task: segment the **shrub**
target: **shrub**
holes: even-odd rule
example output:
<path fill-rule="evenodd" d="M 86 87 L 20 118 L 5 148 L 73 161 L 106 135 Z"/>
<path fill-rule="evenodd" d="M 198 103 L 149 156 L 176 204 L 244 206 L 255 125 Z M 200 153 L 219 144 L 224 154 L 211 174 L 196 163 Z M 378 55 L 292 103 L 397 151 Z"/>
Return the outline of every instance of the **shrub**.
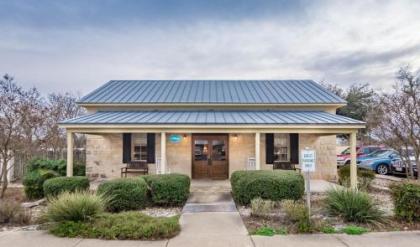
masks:
<path fill-rule="evenodd" d="M 274 207 L 275 202 L 268 200 L 264 200 L 260 198 L 255 198 L 251 200 L 251 215 L 256 216 L 267 216 L 270 214 Z"/>
<path fill-rule="evenodd" d="M 155 175 L 143 176 L 149 187 L 153 204 L 165 206 L 183 205 L 186 201 L 188 199 L 190 186 L 190 179 L 188 176 L 180 174 L 165 174 L 163 175 Z"/>
<path fill-rule="evenodd" d="M 347 226 L 341 229 L 341 231 L 347 234 L 352 235 L 360 235 L 364 233 L 368 232 L 368 229 L 367 229 L 363 227 L 355 226 L 350 226 L 352 225 L 348 226 Z"/>
<path fill-rule="evenodd" d="M 179 220 L 179 216 L 167 217 L 151 217 L 138 212 L 123 212 L 115 214 L 106 213 L 90 222 L 63 222 L 57 225 L 53 225 L 50 231 L 54 235 L 62 237 L 78 237 L 91 238 L 114 239 L 150 240 L 165 239 L 170 238 L 178 234 L 180 230 Z"/>
<path fill-rule="evenodd" d="M 51 200 L 48 205 L 47 210 L 44 217 L 51 222 L 63 222 L 67 221 L 80 222 L 90 220 L 104 212 L 104 209 L 106 201 L 104 197 L 97 195 L 92 194 L 88 192 L 84 191 L 85 192 L 76 192 L 72 193 L 68 192 L 64 192 L 59 195 Z"/>
<path fill-rule="evenodd" d="M 44 196 L 43 187 L 44 182 L 48 179 L 53 178 L 58 176 L 59 175 L 55 172 L 50 170 L 41 169 L 37 169 L 39 170 L 34 170 L 29 172 L 25 174 L 23 181 L 24 188 L 26 196 L 29 199 L 36 199 L 41 198 Z"/>
<path fill-rule="evenodd" d="M 89 189 L 89 181 L 87 177 L 73 176 L 75 177 L 58 177 L 49 179 L 45 181 L 43 185 L 44 195 L 48 197 L 55 196 L 65 191 L 71 192 L 87 190 Z"/>
<path fill-rule="evenodd" d="M 383 221 L 382 219 L 383 213 L 372 200 L 367 193 L 363 192 L 356 191 L 349 189 L 334 189 L 327 192 L 326 205 L 327 211 L 332 215 L 341 217 L 345 220 L 350 222 L 369 223 L 377 223 Z"/>
<path fill-rule="evenodd" d="M 9 223 L 18 224 L 25 224 L 29 223 L 31 219 L 30 214 L 30 213 L 23 208 L 21 207 L 20 203 L 16 202 L 12 200 L 1 200 L 0 203 L 0 224 L 5 224 Z"/>
<path fill-rule="evenodd" d="M 29 172 L 39 170 L 39 169 L 50 170 L 57 172 L 60 176 L 65 176 L 66 174 L 66 160 L 60 159 L 56 160 L 46 159 L 37 158 L 30 160 L 27 166 L 28 173 Z M 85 165 L 84 165 L 80 163 L 74 163 L 73 166 L 73 175 L 78 176 L 85 176 Z"/>
<path fill-rule="evenodd" d="M 358 188 L 361 190 L 366 191 L 375 177 L 375 172 L 373 171 L 361 168 L 358 168 L 357 171 Z M 345 165 L 338 170 L 339 182 L 342 185 L 346 187 L 350 187 L 350 165 Z"/>
<path fill-rule="evenodd" d="M 312 231 L 312 229 L 309 215 L 308 208 L 301 202 L 299 202 L 291 200 L 285 200 L 281 202 L 281 206 L 285 212 L 289 220 L 297 224 L 297 227 L 299 232 L 304 233 Z"/>
<path fill-rule="evenodd" d="M 416 221 L 420 220 L 420 182 L 405 182 L 407 183 L 395 184 L 391 186 L 391 193 L 394 204 L 394 210 L 395 214 L 398 218 L 410 221 Z"/>
<path fill-rule="evenodd" d="M 277 170 L 275 171 L 237 171 L 232 174 L 231 181 L 233 196 L 236 202 L 240 204 L 249 204 L 252 199 L 259 197 L 263 199 L 268 199 L 274 201 L 279 201 L 285 199 L 299 200 L 303 195 L 304 191 L 304 180 L 302 175 L 293 171 L 287 171 Z"/>
<path fill-rule="evenodd" d="M 143 178 L 121 178 L 123 179 L 118 179 L 107 181 L 99 185 L 97 193 L 103 195 L 109 199 L 106 206 L 108 211 L 115 212 L 140 209 L 146 206 L 148 202 L 148 186 Z"/>

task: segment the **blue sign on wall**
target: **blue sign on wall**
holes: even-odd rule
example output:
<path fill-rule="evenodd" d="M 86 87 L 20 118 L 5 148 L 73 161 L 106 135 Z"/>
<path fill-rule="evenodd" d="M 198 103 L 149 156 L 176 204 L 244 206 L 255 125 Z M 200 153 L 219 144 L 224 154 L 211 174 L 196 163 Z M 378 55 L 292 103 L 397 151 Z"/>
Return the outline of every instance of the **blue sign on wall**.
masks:
<path fill-rule="evenodd" d="M 182 138 L 182 136 L 178 134 L 172 134 L 171 136 L 170 134 L 169 141 L 172 143 L 177 143 L 181 142 Z"/>

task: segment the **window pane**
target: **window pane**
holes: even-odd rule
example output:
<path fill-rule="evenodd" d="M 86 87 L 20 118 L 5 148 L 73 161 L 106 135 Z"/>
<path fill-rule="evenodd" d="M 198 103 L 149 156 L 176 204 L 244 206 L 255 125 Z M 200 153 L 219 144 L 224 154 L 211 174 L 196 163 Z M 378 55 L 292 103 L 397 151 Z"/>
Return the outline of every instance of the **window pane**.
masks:
<path fill-rule="evenodd" d="M 290 141 L 289 134 L 274 134 L 274 161 L 285 162 L 289 162 L 290 160 Z"/>
<path fill-rule="evenodd" d="M 208 160 L 208 153 L 209 149 L 208 142 L 207 140 L 195 140 L 194 143 L 194 159 L 197 161 L 204 160 L 202 161 Z"/>
<path fill-rule="evenodd" d="M 147 160 L 147 134 L 145 133 L 137 133 L 132 135 L 132 149 L 133 147 L 132 154 L 132 160 L 136 161 L 143 160 Z"/>
<path fill-rule="evenodd" d="M 212 143 L 212 160 L 219 161 L 221 161 L 226 160 L 225 143 L 223 140 L 213 140 Z"/>

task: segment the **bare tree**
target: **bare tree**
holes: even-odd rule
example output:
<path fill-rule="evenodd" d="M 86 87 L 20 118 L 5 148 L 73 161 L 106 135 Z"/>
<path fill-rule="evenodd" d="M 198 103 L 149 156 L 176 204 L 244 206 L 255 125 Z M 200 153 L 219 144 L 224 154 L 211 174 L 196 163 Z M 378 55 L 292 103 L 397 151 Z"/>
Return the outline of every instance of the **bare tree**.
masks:
<path fill-rule="evenodd" d="M 47 109 L 47 116 L 44 127 L 45 127 L 45 135 L 43 139 L 43 143 L 46 149 L 47 148 L 55 151 L 64 149 L 66 145 L 66 135 L 63 129 L 58 127 L 58 123 L 66 119 L 73 118 L 78 116 L 84 113 L 83 109 L 76 104 L 78 97 L 68 93 L 61 94 L 53 93 L 48 96 Z M 83 143 L 83 136 L 75 136 L 75 146 L 80 147 Z"/>
<path fill-rule="evenodd" d="M 408 149 L 412 148 L 414 152 L 416 167 L 420 168 L 419 158 L 420 154 L 420 74 L 417 72 L 416 74 L 410 71 L 409 67 L 402 67 L 397 74 L 397 81 L 391 93 L 386 93 L 381 96 L 380 103 L 376 109 L 376 114 L 381 116 L 378 128 L 375 129 L 375 135 L 379 137 L 382 141 L 386 143 L 391 147 L 399 151 L 406 150 L 406 152 L 400 152 L 407 155 L 403 160 L 409 172 L 408 176 L 413 177 L 413 169 L 408 154 Z"/>
<path fill-rule="evenodd" d="M 0 198 L 3 198 L 8 185 L 8 172 L 11 167 L 8 167 L 9 162 L 13 157 L 14 153 L 21 148 L 21 137 L 23 129 L 20 124 L 23 122 L 22 116 L 20 110 L 23 106 L 25 99 L 25 93 L 23 89 L 19 87 L 13 82 L 13 78 L 6 74 L 0 82 L 0 124 L 1 128 L 0 133 L 0 152 L 2 167 L 0 174 L 1 186 L 1 191 Z"/>

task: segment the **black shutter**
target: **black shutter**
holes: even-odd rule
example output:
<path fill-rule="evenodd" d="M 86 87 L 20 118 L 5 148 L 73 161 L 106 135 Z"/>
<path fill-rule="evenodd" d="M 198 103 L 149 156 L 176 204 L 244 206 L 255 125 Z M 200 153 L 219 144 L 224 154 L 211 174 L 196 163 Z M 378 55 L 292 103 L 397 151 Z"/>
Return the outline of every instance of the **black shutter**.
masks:
<path fill-rule="evenodd" d="M 147 133 L 147 163 L 155 163 L 155 134 L 153 133 Z"/>
<path fill-rule="evenodd" d="M 265 141 L 266 147 L 265 146 L 266 152 L 266 164 L 273 164 L 274 158 L 274 134 L 270 133 L 266 133 L 265 136 L 266 137 Z"/>
<path fill-rule="evenodd" d="M 290 136 L 290 141 L 291 155 L 290 160 L 292 164 L 299 164 L 299 134 L 295 133 L 291 133 Z"/>
<path fill-rule="evenodd" d="M 129 163 L 131 160 L 131 133 L 123 133 L 123 163 Z"/>

